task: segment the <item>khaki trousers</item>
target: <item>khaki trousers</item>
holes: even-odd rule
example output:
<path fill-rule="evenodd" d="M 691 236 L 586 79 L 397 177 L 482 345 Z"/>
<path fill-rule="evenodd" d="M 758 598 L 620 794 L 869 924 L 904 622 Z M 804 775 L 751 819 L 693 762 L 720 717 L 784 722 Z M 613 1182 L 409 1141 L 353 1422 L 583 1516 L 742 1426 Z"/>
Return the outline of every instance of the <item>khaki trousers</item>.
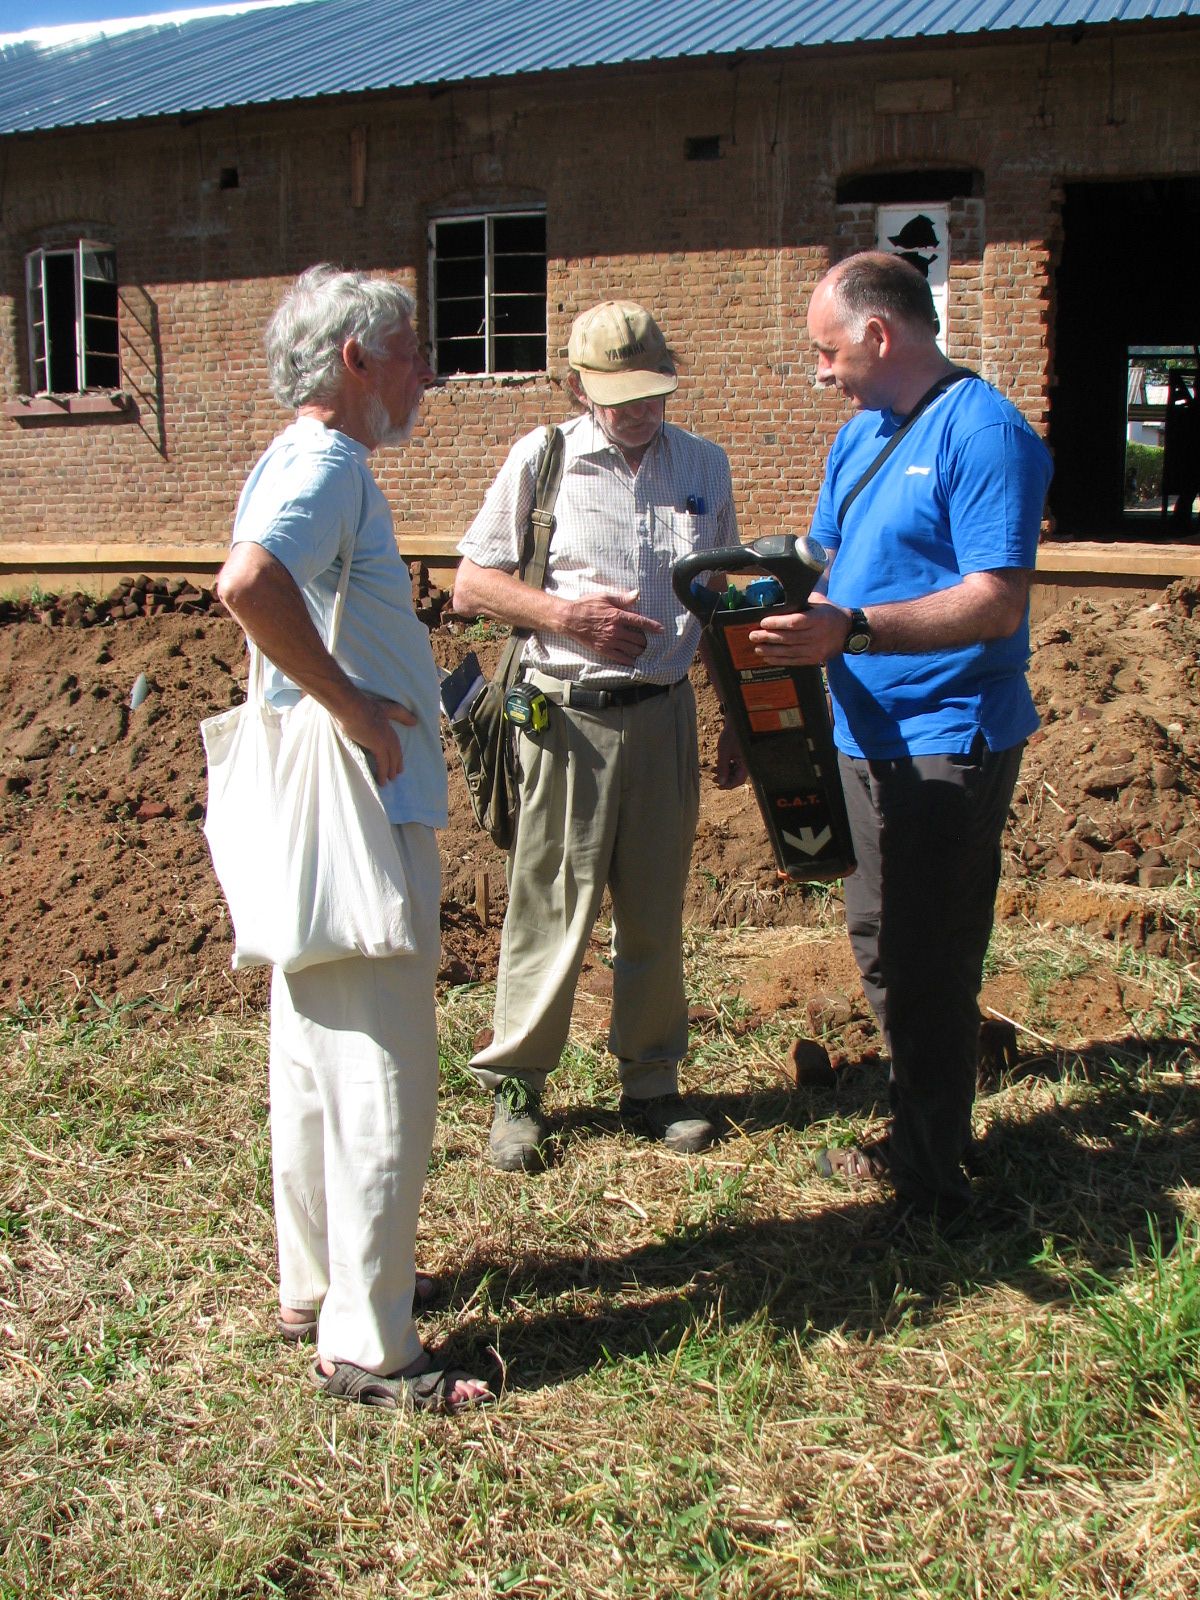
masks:
<path fill-rule="evenodd" d="M 320 1309 L 318 1346 L 320 1355 L 385 1375 L 413 1363 L 422 1351 L 412 1317 L 416 1226 L 435 1125 L 438 1069 L 434 990 L 439 954 L 440 865 L 434 831 L 418 823 L 396 827 L 412 899 L 415 952 L 382 959 L 351 957 L 288 974 L 274 969 L 271 1000 L 270 1108 L 281 1305 L 297 1309 Z"/>
<path fill-rule="evenodd" d="M 635 703 L 598 711 L 552 703 L 550 727 L 539 738 L 517 732 L 521 817 L 508 864 L 509 896 L 498 971 L 493 1040 L 470 1064 L 481 1086 L 493 1090 L 507 1076 L 519 1076 L 539 1092 L 567 1042 L 576 984 L 605 887 L 613 906 L 613 991 L 609 1047 L 618 1059 L 622 1091 L 637 1099 L 675 1092 L 679 1062 L 687 1050 L 687 1017 L 682 958 L 682 904 L 698 816 L 699 775 L 694 694 L 686 678 L 666 692 Z"/>

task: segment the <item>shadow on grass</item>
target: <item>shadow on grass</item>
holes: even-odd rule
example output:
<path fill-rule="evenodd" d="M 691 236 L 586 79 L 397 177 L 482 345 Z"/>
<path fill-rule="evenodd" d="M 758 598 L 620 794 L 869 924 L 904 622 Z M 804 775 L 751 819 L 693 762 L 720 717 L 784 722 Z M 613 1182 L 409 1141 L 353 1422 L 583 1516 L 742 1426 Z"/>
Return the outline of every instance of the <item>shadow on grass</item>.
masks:
<path fill-rule="evenodd" d="M 997 1285 L 1010 1285 L 1036 1303 L 1054 1303 L 1070 1291 L 1046 1260 L 1047 1243 L 1072 1264 L 1107 1274 L 1128 1265 L 1131 1244 L 1141 1254 L 1153 1222 L 1168 1239 L 1180 1210 L 1170 1191 L 1200 1181 L 1200 1079 L 1193 1041 L 1160 1037 L 1103 1043 L 1018 1067 L 1012 1076 L 1070 1077 L 1089 1086 L 1088 1100 L 996 1120 L 975 1152 L 979 1221 L 948 1237 L 929 1230 L 896 1233 L 887 1227 L 892 1208 L 881 1189 L 864 1200 L 831 1183 L 812 1190 L 820 1209 L 798 1215 L 693 1226 L 618 1256 L 538 1253 L 516 1264 L 475 1257 L 457 1289 L 463 1295 L 483 1283 L 498 1346 L 509 1364 L 509 1388 L 534 1389 L 581 1375 L 601 1360 L 671 1349 L 718 1307 L 725 1330 L 765 1313 L 776 1327 L 803 1336 L 840 1329 L 852 1334 L 883 1333 L 903 1317 L 933 1316 L 941 1302 Z M 762 1093 L 728 1098 L 745 1102 L 740 1126 L 805 1125 L 810 1094 L 773 1097 Z M 1180 1076 L 1146 1077 L 1146 1070 L 1176 1066 Z M 544 1305 L 565 1295 L 575 1302 L 562 1312 Z"/>
<path fill-rule="evenodd" d="M 698 1085 L 686 1089 L 687 1099 L 718 1125 L 724 1137 L 737 1132 L 756 1134 L 778 1127 L 802 1131 L 816 1121 L 827 1121 L 830 1117 L 867 1118 L 887 1115 L 887 1085 L 886 1062 L 874 1057 L 839 1069 L 836 1086 L 795 1090 L 782 1086 L 762 1086 L 746 1092 L 707 1093 Z M 617 1111 L 581 1104 L 548 1114 L 552 1162 L 566 1159 L 568 1148 L 593 1137 L 610 1138 L 623 1127 Z"/>

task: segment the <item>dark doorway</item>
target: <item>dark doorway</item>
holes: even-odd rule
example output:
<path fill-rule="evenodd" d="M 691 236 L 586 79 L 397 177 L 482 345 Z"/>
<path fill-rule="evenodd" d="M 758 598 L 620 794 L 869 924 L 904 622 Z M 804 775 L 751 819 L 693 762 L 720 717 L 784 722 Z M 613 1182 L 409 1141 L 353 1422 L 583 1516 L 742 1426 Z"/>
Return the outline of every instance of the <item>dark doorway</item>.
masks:
<path fill-rule="evenodd" d="M 1175 538 L 1197 534 L 1197 522 L 1126 510 L 1126 438 L 1129 420 L 1131 353 L 1150 347 L 1193 347 L 1200 339 L 1200 298 L 1196 289 L 1200 259 L 1200 177 L 1066 185 L 1063 215 L 1064 245 L 1054 287 L 1054 384 L 1051 397 L 1049 437 L 1056 461 L 1050 501 L 1059 534 L 1080 538 Z"/>

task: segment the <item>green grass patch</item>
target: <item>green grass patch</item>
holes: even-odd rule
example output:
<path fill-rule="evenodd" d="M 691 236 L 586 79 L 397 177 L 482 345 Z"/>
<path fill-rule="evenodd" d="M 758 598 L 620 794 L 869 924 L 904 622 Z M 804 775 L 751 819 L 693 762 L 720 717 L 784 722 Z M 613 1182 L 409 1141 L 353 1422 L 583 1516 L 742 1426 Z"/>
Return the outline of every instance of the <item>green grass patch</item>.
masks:
<path fill-rule="evenodd" d="M 1200 1065 L 1188 1025 L 1198 1004 L 1191 974 L 1098 940 L 1030 928 L 997 941 L 991 961 L 1027 979 L 1021 1020 L 1052 1043 L 978 1107 L 979 1190 L 997 1225 L 959 1238 L 888 1236 L 882 1195 L 816 1179 L 814 1151 L 871 1134 L 887 1111 L 884 1070 L 853 1065 L 836 1090 L 795 1091 L 781 1064 L 799 1017 L 755 1017 L 739 993 L 739 963 L 769 954 L 772 934 L 692 936 L 687 953 L 690 998 L 707 1009 L 685 1076 L 727 1111 L 728 1136 L 700 1158 L 677 1158 L 632 1136 L 616 1119 L 617 1079 L 594 1004 L 584 1008 L 547 1095 L 555 1158 L 537 1178 L 494 1173 L 482 1158 L 491 1106 L 465 1066 L 491 1008 L 487 985 L 441 996 L 442 1110 L 422 1217 L 421 1263 L 442 1281 L 424 1336 L 458 1362 L 503 1362 L 508 1384 L 499 1408 L 459 1419 L 395 1418 L 323 1403 L 306 1385 L 305 1354 L 276 1342 L 264 1020 L 183 1022 L 135 1003 L 55 1015 L 11 1014 L 0 1034 L 0 1600 L 235 1600 L 355 1596 L 792 1600 L 792 1596 L 1076 1600 L 1185 1595 L 1200 1586 Z M 1079 1042 L 1057 997 L 1103 972 L 1155 993 L 1118 1039 Z M 794 935 L 779 935 L 777 960 L 804 962 Z"/>

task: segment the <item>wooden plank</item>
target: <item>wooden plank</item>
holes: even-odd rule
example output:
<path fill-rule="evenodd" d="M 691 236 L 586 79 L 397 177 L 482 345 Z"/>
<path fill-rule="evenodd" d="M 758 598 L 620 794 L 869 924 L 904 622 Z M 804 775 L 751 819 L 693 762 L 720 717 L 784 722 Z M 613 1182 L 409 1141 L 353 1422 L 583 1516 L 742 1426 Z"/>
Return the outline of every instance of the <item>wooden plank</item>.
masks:
<path fill-rule="evenodd" d="M 211 544 L 179 545 L 144 543 L 41 544 L 25 542 L 0 543 L 0 567 L 29 569 L 78 568 L 94 566 L 138 568 L 142 565 L 190 567 L 219 566 L 228 554 L 228 546 Z"/>
<path fill-rule="evenodd" d="M 69 543 L 0 542 L 0 570 L 44 570 L 100 568 L 141 570 L 145 568 L 199 570 L 210 567 L 215 571 L 226 559 L 229 546 L 224 543 L 168 544 L 145 542 Z M 458 535 L 432 536 L 412 536 L 405 534 L 398 543 L 405 560 L 430 560 L 440 564 L 456 564 Z"/>
<path fill-rule="evenodd" d="M 223 543 L 172 544 L 145 541 L 67 544 L 22 542 L 0 543 L 0 570 L 48 571 L 58 569 L 115 568 L 139 570 L 144 568 L 200 570 L 209 566 L 215 571 L 225 559 L 229 548 Z M 1039 547 L 1037 572 L 1047 578 L 1057 574 L 1160 578 L 1200 576 L 1200 547 L 1181 544 L 1116 543 L 1097 541 L 1050 542 Z M 406 560 L 428 559 L 438 564 L 455 565 L 458 535 L 417 535 L 404 533 L 398 543 Z"/>
<path fill-rule="evenodd" d="M 1039 547 L 1037 565 L 1038 574 L 1091 574 L 1096 576 L 1147 577 L 1169 577 L 1200 576 L 1200 548 L 1178 544 L 1114 543 L 1093 541 L 1049 542 Z"/>
<path fill-rule="evenodd" d="M 463 532 L 444 535 L 411 535 L 403 532 L 397 540 L 401 553 L 407 560 L 425 559 L 438 563 L 456 565 L 459 559 L 457 547 Z"/>

